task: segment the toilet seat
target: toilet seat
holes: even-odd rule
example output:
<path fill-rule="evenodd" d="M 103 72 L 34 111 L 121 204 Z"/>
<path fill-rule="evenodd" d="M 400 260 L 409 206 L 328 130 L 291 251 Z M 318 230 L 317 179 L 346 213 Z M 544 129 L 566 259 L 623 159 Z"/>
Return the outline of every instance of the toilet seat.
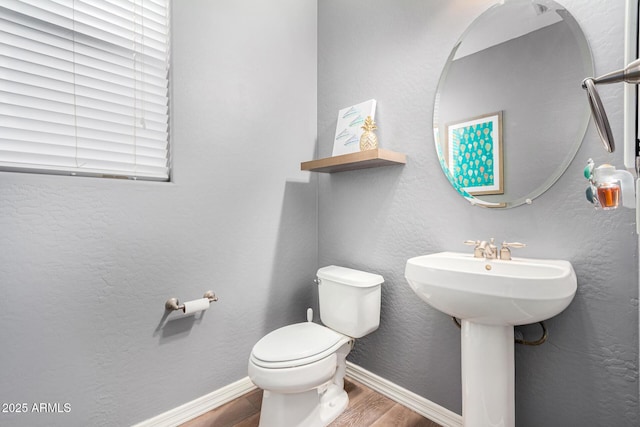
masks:
<path fill-rule="evenodd" d="M 351 340 L 351 338 L 318 324 L 311 322 L 304 322 L 286 326 L 273 331 L 266 335 L 254 346 L 251 356 L 251 361 L 258 366 L 266 368 L 289 368 L 313 363 L 332 354 L 339 348 Z"/>

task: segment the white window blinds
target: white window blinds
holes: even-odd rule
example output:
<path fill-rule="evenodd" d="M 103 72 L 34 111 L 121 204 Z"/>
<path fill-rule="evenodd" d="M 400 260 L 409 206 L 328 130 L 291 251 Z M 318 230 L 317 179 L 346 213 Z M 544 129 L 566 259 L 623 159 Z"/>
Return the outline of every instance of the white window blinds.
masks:
<path fill-rule="evenodd" d="M 169 111 L 168 88 L 169 66 L 169 29 L 168 0 L 1 0 L 0 5 L 0 168 L 7 170 L 164 180 L 169 179 Z"/>

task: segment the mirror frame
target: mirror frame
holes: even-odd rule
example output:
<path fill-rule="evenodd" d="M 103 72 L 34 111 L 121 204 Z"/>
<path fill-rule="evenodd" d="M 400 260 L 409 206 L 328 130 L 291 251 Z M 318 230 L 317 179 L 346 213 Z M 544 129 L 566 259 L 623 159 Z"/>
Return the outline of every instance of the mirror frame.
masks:
<path fill-rule="evenodd" d="M 512 200 L 501 200 L 497 202 L 490 202 L 483 200 L 481 195 L 473 196 L 455 183 L 444 161 L 445 157 L 442 152 L 443 145 L 442 140 L 445 136 L 440 134 L 440 129 L 443 124 L 439 115 L 440 98 L 444 84 L 449 74 L 450 68 L 461 44 L 473 29 L 478 19 L 495 8 L 506 6 L 502 1 L 491 6 L 473 20 L 456 42 L 447 59 L 440 76 L 436 90 L 432 120 L 434 133 L 434 143 L 438 157 L 440 161 L 442 170 L 453 188 L 473 205 L 490 208 L 511 208 L 527 204 L 531 204 L 533 200 L 541 195 L 554 185 L 567 169 L 577 153 L 586 134 L 591 116 L 587 101 L 582 104 L 582 111 L 574 135 L 574 139 L 570 144 L 567 154 L 561 160 L 553 173 L 539 185 L 528 192 L 525 196 L 517 197 Z M 593 57 L 586 36 L 575 19 L 565 7 L 552 0 L 526 0 L 532 3 L 553 3 L 559 6 L 559 9 L 567 11 L 562 20 L 567 23 L 576 37 L 576 42 L 580 50 L 586 75 L 593 75 L 594 69 Z M 576 86 L 580 88 L 583 76 L 576 81 Z"/>

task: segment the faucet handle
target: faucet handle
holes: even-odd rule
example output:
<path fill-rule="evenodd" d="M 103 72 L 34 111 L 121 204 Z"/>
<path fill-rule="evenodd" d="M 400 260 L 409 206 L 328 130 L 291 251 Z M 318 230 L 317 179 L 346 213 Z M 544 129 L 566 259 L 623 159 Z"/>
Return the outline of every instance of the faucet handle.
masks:
<path fill-rule="evenodd" d="M 484 257 L 483 249 L 480 247 L 481 243 L 481 241 L 477 240 L 467 240 L 463 242 L 466 245 L 474 246 L 474 257 L 476 258 L 480 258 Z"/>
<path fill-rule="evenodd" d="M 503 241 L 502 246 L 505 247 L 510 248 L 508 247 L 515 248 L 521 248 L 526 247 L 526 244 L 518 242 L 513 242 L 509 243 L 505 241 Z"/>
<path fill-rule="evenodd" d="M 518 242 L 513 242 L 509 243 L 505 241 L 503 241 L 502 246 L 500 250 L 500 259 L 505 260 L 511 260 L 511 253 L 510 248 L 521 248 L 526 247 L 526 244 Z"/>

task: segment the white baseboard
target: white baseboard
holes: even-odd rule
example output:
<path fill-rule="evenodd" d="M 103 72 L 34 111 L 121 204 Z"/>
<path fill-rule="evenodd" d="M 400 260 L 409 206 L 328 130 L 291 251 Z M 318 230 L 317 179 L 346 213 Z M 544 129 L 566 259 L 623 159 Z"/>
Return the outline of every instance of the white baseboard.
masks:
<path fill-rule="evenodd" d="M 397 385 L 368 371 L 361 367 L 350 362 L 347 362 L 346 376 L 397 402 L 406 407 L 435 422 L 445 427 L 462 427 L 462 416 L 447 409 L 427 399 Z"/>
<path fill-rule="evenodd" d="M 397 402 L 444 427 L 462 427 L 462 417 L 455 413 L 435 403 L 397 385 L 350 362 L 347 362 L 346 376 Z M 257 388 L 250 380 L 248 376 L 240 380 L 152 418 L 136 424 L 131 427 L 175 427 L 186 422 L 256 389 Z"/>
<path fill-rule="evenodd" d="M 239 397 L 257 388 L 250 380 L 248 376 L 242 379 L 194 400 L 147 420 L 134 425 L 133 427 L 174 427 L 186 422 Z"/>

